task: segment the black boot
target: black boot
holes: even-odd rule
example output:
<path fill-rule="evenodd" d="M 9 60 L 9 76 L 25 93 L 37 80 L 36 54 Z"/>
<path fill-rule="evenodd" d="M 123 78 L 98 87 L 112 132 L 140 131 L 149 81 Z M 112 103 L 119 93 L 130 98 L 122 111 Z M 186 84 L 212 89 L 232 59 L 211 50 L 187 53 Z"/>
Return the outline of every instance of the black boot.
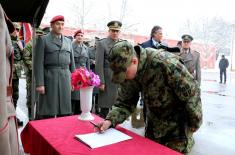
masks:
<path fill-rule="evenodd" d="M 19 127 L 23 126 L 23 121 L 20 121 L 17 117 L 16 120 L 17 118 L 17 123 Z"/>

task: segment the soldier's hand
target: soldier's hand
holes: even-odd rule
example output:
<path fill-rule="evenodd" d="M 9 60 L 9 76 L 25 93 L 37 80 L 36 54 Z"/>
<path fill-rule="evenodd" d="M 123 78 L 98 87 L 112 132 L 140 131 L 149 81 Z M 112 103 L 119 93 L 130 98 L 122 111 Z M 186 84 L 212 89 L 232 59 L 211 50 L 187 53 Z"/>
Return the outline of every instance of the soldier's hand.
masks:
<path fill-rule="evenodd" d="M 36 91 L 40 93 L 41 94 L 45 94 L 45 86 L 38 86 L 40 87 L 36 87 Z"/>
<path fill-rule="evenodd" d="M 105 132 L 109 127 L 110 129 L 111 124 L 112 124 L 110 120 L 107 120 L 103 121 L 97 124 L 99 126 L 94 128 L 96 130 L 94 131 L 99 131 L 101 133 Z"/>
<path fill-rule="evenodd" d="M 105 85 L 103 84 L 102 83 L 99 87 L 99 88 L 101 91 L 105 91 Z"/>

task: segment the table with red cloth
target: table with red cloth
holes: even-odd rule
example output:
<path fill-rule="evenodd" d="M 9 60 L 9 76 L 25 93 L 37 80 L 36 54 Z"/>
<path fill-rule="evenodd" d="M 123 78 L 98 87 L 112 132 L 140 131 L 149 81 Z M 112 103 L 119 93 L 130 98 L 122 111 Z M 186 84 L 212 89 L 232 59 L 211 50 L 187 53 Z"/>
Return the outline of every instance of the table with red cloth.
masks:
<path fill-rule="evenodd" d="M 77 119 L 78 116 L 74 115 L 76 116 L 71 116 L 49 119 L 33 121 L 30 121 L 23 130 L 21 134 L 21 138 L 24 150 L 26 153 L 30 153 L 30 155 L 181 155 L 177 152 L 157 143 L 146 138 L 138 135 L 134 133 L 119 126 L 116 127 L 116 129 L 132 137 L 133 139 L 101 147 L 92 149 L 75 138 L 75 134 L 84 134 L 94 132 L 93 125 L 87 121 L 82 121 Z M 92 122 L 99 122 L 103 119 L 95 115 L 92 115 L 96 118 Z"/>

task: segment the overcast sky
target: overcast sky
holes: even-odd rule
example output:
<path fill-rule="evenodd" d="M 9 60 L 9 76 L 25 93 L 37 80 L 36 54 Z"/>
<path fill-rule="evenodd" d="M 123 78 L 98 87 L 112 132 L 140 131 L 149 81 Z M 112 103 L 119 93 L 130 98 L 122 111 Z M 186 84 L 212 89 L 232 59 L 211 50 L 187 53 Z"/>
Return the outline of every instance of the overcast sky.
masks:
<path fill-rule="evenodd" d="M 234 4 L 234 0 L 176 0 L 178 1 L 173 0 L 105 0 L 84 0 L 85 23 L 84 26 L 85 29 L 96 29 L 107 30 L 106 25 L 108 21 L 113 20 L 119 20 L 124 12 L 123 23 L 126 32 L 131 32 L 136 34 L 145 35 L 149 35 L 151 28 L 155 25 L 159 25 L 163 27 L 165 37 L 179 39 L 178 32 L 180 27 L 184 25 L 189 18 L 192 21 L 197 21 L 202 18 L 211 18 L 216 16 L 222 17 L 227 21 L 231 23 L 235 22 Z M 49 23 L 50 19 L 54 16 L 60 14 L 64 15 L 66 19 L 66 26 L 73 27 L 80 27 L 79 18 L 79 14 L 82 14 L 82 0 L 50 0 L 46 13 L 44 17 L 43 22 L 45 24 Z M 126 7 L 122 9 L 122 5 L 124 1 L 126 1 Z"/>

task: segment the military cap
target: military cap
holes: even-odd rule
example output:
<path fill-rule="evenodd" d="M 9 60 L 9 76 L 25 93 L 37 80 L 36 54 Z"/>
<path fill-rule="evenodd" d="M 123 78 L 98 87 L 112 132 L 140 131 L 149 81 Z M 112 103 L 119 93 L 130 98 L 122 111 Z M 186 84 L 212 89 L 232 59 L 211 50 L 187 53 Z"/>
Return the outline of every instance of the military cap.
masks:
<path fill-rule="evenodd" d="M 40 35 L 44 35 L 44 31 L 40 28 L 37 28 L 36 30 L 36 34 Z"/>
<path fill-rule="evenodd" d="M 80 34 L 84 34 L 84 33 L 81 29 L 77 29 L 79 30 L 75 31 L 74 36 L 75 39 L 76 35 Z"/>
<path fill-rule="evenodd" d="M 20 24 L 16 22 L 13 22 L 13 24 L 15 28 L 16 29 L 20 30 L 21 28 Z"/>
<path fill-rule="evenodd" d="M 50 31 L 50 27 L 45 27 L 41 30 L 45 33 L 43 34 L 48 34 Z"/>
<path fill-rule="evenodd" d="M 123 24 L 119 21 L 111 21 L 106 25 L 110 28 L 108 29 L 116 30 L 120 30 L 122 25 Z"/>
<path fill-rule="evenodd" d="M 136 55 L 134 48 L 128 41 L 124 40 L 116 43 L 115 44 L 110 51 L 108 59 L 109 59 L 109 63 L 110 67 L 111 68 L 113 72 L 112 81 L 115 83 L 121 83 L 125 81 L 125 79 L 127 67 L 129 67 L 131 63 L 131 61 L 134 55 Z"/>
<path fill-rule="evenodd" d="M 182 39 L 182 40 L 186 41 L 186 40 L 191 42 L 193 39 L 193 37 L 191 35 L 185 34 L 181 37 Z"/>
<path fill-rule="evenodd" d="M 56 15 L 58 16 L 53 17 L 50 22 L 51 23 L 53 23 L 57 21 L 64 21 L 64 16 L 60 15 Z"/>

